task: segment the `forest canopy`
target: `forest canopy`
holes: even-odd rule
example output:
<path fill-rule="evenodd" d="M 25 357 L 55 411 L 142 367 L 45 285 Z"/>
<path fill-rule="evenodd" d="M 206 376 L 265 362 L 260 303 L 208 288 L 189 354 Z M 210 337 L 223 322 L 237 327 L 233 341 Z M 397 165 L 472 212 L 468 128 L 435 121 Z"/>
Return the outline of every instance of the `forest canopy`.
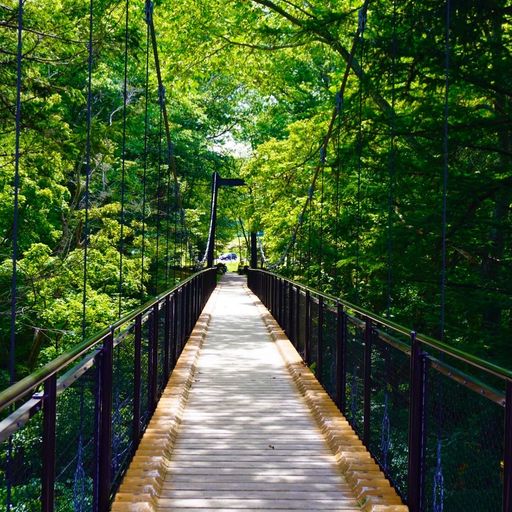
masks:
<path fill-rule="evenodd" d="M 207 245 L 211 173 L 244 178 L 248 187 L 220 192 L 217 252 L 243 231 L 258 231 L 266 265 L 291 278 L 363 306 L 400 323 L 508 367 L 512 364 L 509 340 L 512 333 L 511 270 L 512 119 L 511 2 L 507 0 L 452 0 L 447 29 L 446 2 L 438 0 L 369 2 L 366 16 L 360 16 L 363 2 L 315 0 L 253 0 L 222 3 L 210 0 L 155 1 L 153 13 L 181 200 L 179 205 L 167 164 L 168 151 L 161 105 L 163 91 L 158 87 L 143 1 L 95 0 L 92 51 L 89 207 L 86 226 L 86 160 L 87 142 L 89 1 L 83 0 L 24 1 L 17 278 L 16 375 L 21 376 L 83 339 L 84 241 L 88 235 L 85 335 L 90 335 L 196 269 Z M 0 2 L 0 244 L 2 388 L 7 386 L 11 304 L 16 105 L 18 1 Z M 334 112 L 333 132 L 325 138 Z M 130 12 L 125 33 L 126 4 Z"/>

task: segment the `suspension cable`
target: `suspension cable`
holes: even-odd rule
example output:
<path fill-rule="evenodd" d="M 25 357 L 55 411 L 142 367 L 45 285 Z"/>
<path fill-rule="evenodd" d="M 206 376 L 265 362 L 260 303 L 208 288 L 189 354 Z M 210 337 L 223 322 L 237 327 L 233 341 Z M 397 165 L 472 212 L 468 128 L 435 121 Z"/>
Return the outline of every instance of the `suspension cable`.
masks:
<path fill-rule="evenodd" d="M 162 127 L 163 123 L 162 121 L 161 94 L 160 92 L 159 98 L 160 106 L 158 140 L 158 168 L 156 192 L 156 222 L 157 226 L 156 243 L 156 254 L 155 285 L 155 293 L 158 294 L 159 255 L 160 237 L 160 218 L 161 200 L 160 191 L 161 185 L 162 163 L 161 159 L 162 151 L 162 135 L 163 131 Z"/>
<path fill-rule="evenodd" d="M 142 211 L 142 230 L 141 253 L 141 302 L 143 302 L 144 296 L 144 267 L 145 263 L 146 235 L 146 205 L 147 183 L 148 153 L 149 118 L 149 61 L 150 39 L 149 16 L 148 5 L 146 2 L 146 10 L 145 14 L 146 18 L 146 47 L 145 82 L 144 126 L 144 149 L 143 172 L 143 178 L 142 182 L 143 188 Z"/>
<path fill-rule="evenodd" d="M 89 233 L 90 187 L 91 173 L 91 136 L 92 114 L 92 80 L 93 58 L 93 0 L 89 1 L 89 26 L 88 49 L 87 94 L 85 169 L 85 191 L 84 195 L 85 209 L 84 234 L 83 279 L 82 302 L 82 339 L 85 340 L 86 336 L 87 321 L 86 317 L 87 295 L 88 263 Z M 81 378 L 79 393 L 79 429 L 76 465 L 73 478 L 73 501 L 76 510 L 82 510 L 83 498 L 85 491 L 85 475 L 83 457 L 84 446 L 83 442 L 85 387 L 83 380 Z"/>
<path fill-rule="evenodd" d="M 173 266 L 173 285 L 176 284 L 176 273 L 178 265 L 178 217 L 178 203 L 177 199 L 178 193 L 175 183 L 175 197 L 173 217 L 174 224 L 173 228 L 174 232 L 174 243 Z"/>
<path fill-rule="evenodd" d="M 443 179 L 442 202 L 442 230 L 441 234 L 442 242 L 441 256 L 440 303 L 440 339 L 444 340 L 445 330 L 446 288 L 447 274 L 447 201 L 449 166 L 449 98 L 450 84 L 450 19 L 451 1 L 446 0 L 445 37 L 445 85 L 444 102 L 443 125 Z"/>
<path fill-rule="evenodd" d="M 336 258 L 337 260 L 339 249 L 339 228 L 340 206 L 340 184 L 341 162 L 341 137 L 342 119 L 340 115 L 338 118 L 338 130 L 336 140 L 336 160 L 337 158 L 335 173 L 335 224 L 334 243 Z M 337 269 L 337 265 L 335 265 L 335 273 Z"/>
<path fill-rule="evenodd" d="M 443 154 L 442 193 L 441 260 L 440 287 L 440 339 L 444 340 L 445 332 L 446 288 L 447 274 L 447 201 L 449 169 L 449 103 L 450 81 L 450 54 L 451 0 L 446 0 L 445 25 L 445 61 L 444 65 L 445 77 L 444 105 L 443 116 Z M 444 419 L 444 413 L 443 408 L 445 391 L 441 382 L 437 380 L 437 426 L 436 463 L 433 480 L 432 496 L 433 512 L 444 512 L 444 480 L 442 454 L 442 435 Z"/>
<path fill-rule="evenodd" d="M 180 191 L 180 185 L 178 179 L 176 161 L 174 150 L 174 146 L 171 137 L 169 119 L 166 102 L 166 91 L 163 82 L 160 64 L 156 34 L 153 17 L 153 2 L 150 0 L 146 0 L 146 15 L 149 28 L 151 44 L 153 51 L 154 62 L 159 92 L 161 113 L 166 140 L 166 148 L 168 169 L 173 178 L 174 184 L 176 209 L 179 210 L 180 219 L 183 226 L 185 225 L 185 216 L 182 207 L 182 197 Z M 175 255 L 177 254 L 175 246 Z"/>
<path fill-rule="evenodd" d="M 15 383 L 16 379 L 16 331 L 17 309 L 17 266 L 18 250 L 19 202 L 20 175 L 19 171 L 20 165 L 21 108 L 22 67 L 23 49 L 23 0 L 19 0 L 18 5 L 17 41 L 16 64 L 17 62 L 16 93 L 15 134 L 15 145 L 14 178 L 13 186 L 14 190 L 13 212 L 12 257 L 11 302 L 10 334 L 9 349 L 9 376 L 11 385 Z M 6 472 L 6 496 L 7 512 L 11 512 L 12 502 L 11 504 L 13 477 L 13 437 L 9 436 L 8 442 Z"/>
<path fill-rule="evenodd" d="M 291 248 L 296 243 L 297 234 L 304 219 L 304 216 L 309 204 L 312 200 L 313 194 L 320 172 L 326 163 L 328 145 L 332 135 L 336 121 L 341 109 L 339 106 L 343 106 L 344 100 L 344 95 L 353 61 L 358 44 L 361 38 L 360 37 L 365 28 L 367 12 L 370 0 L 365 0 L 359 11 L 359 17 L 358 24 L 351 48 L 340 88 L 336 95 L 336 105 L 333 110 L 327 132 L 323 139 L 320 148 L 320 159 L 314 173 L 306 200 L 296 222 L 290 239 L 283 253 L 277 262 L 269 266 L 269 268 L 275 268 L 282 264 Z"/>
<path fill-rule="evenodd" d="M 322 168 L 320 182 L 321 180 L 321 186 L 320 209 L 320 216 L 319 223 L 320 221 L 319 246 L 319 266 L 317 284 L 318 289 L 321 289 L 321 287 L 323 276 L 323 267 L 324 253 L 323 249 L 324 239 L 324 201 L 324 168 Z"/>
<path fill-rule="evenodd" d="M 171 191 L 171 176 L 168 171 L 166 182 L 166 235 L 165 258 L 165 288 L 168 289 L 169 283 L 169 264 L 170 242 L 170 213 Z"/>
<path fill-rule="evenodd" d="M 128 53 L 128 34 L 129 12 L 129 0 L 125 1 L 125 9 L 124 58 L 123 96 L 123 120 L 122 143 L 122 160 L 121 183 L 121 201 L 120 224 L 119 257 L 119 319 L 122 314 L 123 280 L 123 264 L 124 242 L 125 207 L 125 191 L 126 185 L 125 181 L 126 175 L 126 139 L 127 117 L 127 97 Z"/>
<path fill-rule="evenodd" d="M 362 222 L 361 197 L 361 184 L 362 164 L 363 142 L 362 117 L 363 105 L 363 83 L 360 79 L 359 84 L 358 121 L 357 142 L 357 203 L 356 226 L 356 249 L 355 284 L 356 303 L 360 303 L 360 243 Z M 360 24 L 362 28 L 360 32 L 360 62 L 361 70 L 364 70 L 364 30 L 366 20 L 360 16 Z"/>
<path fill-rule="evenodd" d="M 390 132 L 390 140 L 388 182 L 388 208 L 387 231 L 387 280 L 386 303 L 386 316 L 390 319 L 392 302 L 393 286 L 393 208 L 395 188 L 396 164 L 396 115 L 395 111 L 396 101 L 396 79 L 395 75 L 396 71 L 397 46 L 396 29 L 396 21 L 397 13 L 396 0 L 393 0 L 392 27 L 392 38 L 391 49 L 392 53 L 391 70 L 391 109 Z"/>
<path fill-rule="evenodd" d="M 9 349 L 9 369 L 10 383 L 14 384 L 16 377 L 16 371 L 15 367 L 16 363 L 16 331 L 17 309 L 17 262 L 19 249 L 18 244 L 19 218 L 20 159 L 21 114 L 22 63 L 23 55 L 23 43 L 22 39 L 23 31 L 23 0 L 19 0 L 18 7 L 17 53 L 16 56 L 17 67 L 16 90 L 15 140 L 15 149 L 14 190 L 13 213 L 12 256 L 11 304 L 10 342 Z"/>

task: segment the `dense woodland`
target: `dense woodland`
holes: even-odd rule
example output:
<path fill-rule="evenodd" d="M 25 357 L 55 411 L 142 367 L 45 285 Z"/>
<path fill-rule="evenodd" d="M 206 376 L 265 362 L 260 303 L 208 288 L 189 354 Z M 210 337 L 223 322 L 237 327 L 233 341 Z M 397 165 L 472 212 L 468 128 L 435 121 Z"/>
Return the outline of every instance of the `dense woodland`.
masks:
<path fill-rule="evenodd" d="M 154 16 L 182 204 L 178 206 L 166 162 L 167 154 L 153 58 L 148 42 L 144 1 L 129 1 L 128 38 L 124 29 L 126 1 L 94 0 L 90 196 L 86 336 L 119 317 L 119 260 L 123 257 L 122 313 L 169 286 L 197 266 L 206 247 L 209 218 L 211 172 L 245 179 L 249 187 L 220 192 L 218 252 L 243 229 L 261 232 L 262 253 L 277 271 L 371 309 L 398 322 L 506 366 L 511 367 L 512 302 L 511 293 L 512 108 L 511 4 L 510 0 L 452 0 L 447 39 L 445 0 L 369 2 L 367 20 L 359 19 L 360 2 L 261 0 L 218 2 L 210 0 L 155 1 Z M 81 339 L 84 256 L 85 186 L 89 1 L 83 0 L 25 0 L 21 108 L 18 285 L 16 335 L 16 374 L 22 376 Z M 16 80 L 17 1 L 3 0 L 0 4 L 0 331 L 1 386 L 6 386 L 11 298 Z M 443 231 L 443 179 L 447 176 L 446 214 L 446 321 L 443 333 L 440 326 Z M 322 150 L 334 108 L 337 113 L 331 138 Z M 123 106 L 125 42 L 127 46 L 126 110 Z M 352 61 L 342 98 L 339 92 L 348 61 Z M 126 149 L 121 149 L 126 118 Z"/>

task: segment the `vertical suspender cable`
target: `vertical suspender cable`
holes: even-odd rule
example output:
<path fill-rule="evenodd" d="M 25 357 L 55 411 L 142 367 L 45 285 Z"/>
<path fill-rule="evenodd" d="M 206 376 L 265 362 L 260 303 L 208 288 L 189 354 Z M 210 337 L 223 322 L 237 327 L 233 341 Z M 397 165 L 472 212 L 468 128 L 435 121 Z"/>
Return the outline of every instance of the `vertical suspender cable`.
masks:
<path fill-rule="evenodd" d="M 307 261 L 307 266 L 308 270 L 311 266 L 312 248 L 312 225 L 311 227 L 312 219 L 312 215 L 313 211 L 312 206 L 312 201 L 310 201 L 309 206 L 309 211 L 306 212 L 308 221 L 308 238 Z"/>
<path fill-rule="evenodd" d="M 16 331 L 17 297 L 17 269 L 18 247 L 19 203 L 19 194 L 20 178 L 19 174 L 20 154 L 21 114 L 21 91 L 22 69 L 22 52 L 23 48 L 22 44 L 23 22 L 23 0 L 19 0 L 18 7 L 17 47 L 16 60 L 17 64 L 16 93 L 15 132 L 15 153 L 14 186 L 12 248 L 12 265 L 11 298 L 10 336 L 9 349 L 9 373 L 10 383 L 13 384 L 16 380 L 16 373 L 15 369 L 16 361 Z M 7 512 L 11 512 L 12 480 L 12 459 L 13 443 L 11 435 L 8 442 L 6 481 L 6 496 Z"/>
<path fill-rule="evenodd" d="M 447 268 L 447 243 L 446 239 L 447 233 L 447 199 L 448 183 L 449 161 L 449 101 L 450 79 L 450 21 L 451 1 L 447 0 L 446 5 L 445 32 L 445 84 L 444 103 L 443 126 L 443 179 L 442 202 L 442 232 L 441 236 L 442 240 L 441 257 L 440 302 L 440 338 L 444 339 L 445 327 L 446 292 Z"/>
<path fill-rule="evenodd" d="M 92 79 L 93 57 L 93 0 L 90 0 L 89 7 L 88 63 L 87 80 L 86 134 L 85 163 L 85 192 L 84 196 L 85 208 L 84 235 L 83 278 L 82 303 L 82 337 L 85 341 L 87 323 L 86 316 L 87 294 L 88 262 L 89 234 L 90 185 L 91 171 L 91 135 L 92 113 Z M 76 510 L 82 510 L 83 504 L 83 497 L 85 493 L 85 476 L 83 456 L 83 442 L 84 408 L 85 392 L 83 379 L 80 379 L 79 421 L 79 429 L 76 464 L 73 480 L 73 502 Z"/>
<path fill-rule="evenodd" d="M 180 240 L 181 260 L 185 268 L 187 265 L 186 239 L 185 224 L 185 213 L 182 207 L 180 210 Z"/>
<path fill-rule="evenodd" d="M 324 167 L 322 167 L 321 174 L 321 183 L 320 212 L 320 216 L 319 251 L 319 260 L 318 281 L 317 285 L 320 290 L 323 278 L 324 248 L 323 246 L 324 242 L 324 185 Z"/>
<path fill-rule="evenodd" d="M 89 240 L 89 219 L 90 197 L 91 158 L 91 135 L 92 113 L 92 78 L 93 56 L 93 0 L 89 1 L 89 26 L 88 49 L 87 97 L 86 130 L 85 165 L 85 211 L 84 234 L 83 280 L 82 303 L 82 338 L 85 339 L 87 323 L 86 318 L 87 286 L 87 280 L 88 276 L 87 271 Z"/>
<path fill-rule="evenodd" d="M 124 241 L 125 207 L 125 196 L 126 156 L 127 106 L 127 84 L 128 62 L 128 34 L 129 12 L 129 0 L 125 1 L 125 20 L 124 63 L 123 92 L 123 121 L 122 144 L 122 159 L 121 182 L 121 202 L 120 225 L 119 258 L 119 318 L 122 314 L 123 279 L 123 263 Z"/>
<path fill-rule="evenodd" d="M 387 273 L 386 314 L 389 319 L 391 310 L 393 289 L 393 207 L 395 187 L 396 161 L 396 116 L 395 112 L 396 102 L 396 79 L 395 81 L 396 65 L 397 42 L 396 35 L 396 18 L 397 14 L 396 7 L 396 0 L 393 0 L 392 28 L 392 41 L 391 84 L 391 106 L 389 163 L 388 204 L 387 235 Z"/>
<path fill-rule="evenodd" d="M 447 267 L 447 203 L 449 160 L 449 102 L 450 80 L 450 46 L 451 0 L 446 0 L 445 27 L 445 80 L 443 126 L 443 148 L 442 203 L 441 250 L 440 300 L 440 338 L 444 340 L 445 332 L 445 322 Z M 437 386 L 437 431 L 436 464 L 433 481 L 433 488 L 432 507 L 434 512 L 444 512 L 444 481 L 442 455 L 443 401 L 444 390 L 442 384 L 439 380 Z"/>
<path fill-rule="evenodd" d="M 144 152 L 143 173 L 143 177 L 142 222 L 142 233 L 141 256 L 141 302 L 144 300 L 144 268 L 145 264 L 146 234 L 146 203 L 147 181 L 148 155 L 149 112 L 149 61 L 150 41 L 149 12 L 150 6 L 148 2 L 146 4 L 146 22 L 147 26 L 146 39 L 146 57 L 145 80 L 144 128 Z"/>
<path fill-rule="evenodd" d="M 158 171 L 157 178 L 156 197 L 157 201 L 156 208 L 156 221 L 157 225 L 156 244 L 156 257 L 155 280 L 155 294 L 158 294 L 158 282 L 159 266 L 160 232 L 160 219 L 161 199 L 160 195 L 162 166 L 161 156 L 162 152 L 162 96 L 163 92 L 159 89 L 159 101 L 160 107 L 158 141 Z"/>
<path fill-rule="evenodd" d="M 305 218 L 305 214 L 313 197 L 313 193 L 321 170 L 325 164 L 328 145 L 334 129 L 336 120 L 343 104 L 344 95 L 353 61 L 357 48 L 358 42 L 362 40 L 362 31 L 364 31 L 366 16 L 370 0 L 365 0 L 362 6 L 359 10 L 359 21 L 350 52 L 347 61 L 341 85 L 336 97 L 336 106 L 333 111 L 326 135 L 323 138 L 320 150 L 320 156 L 319 163 L 315 170 L 307 198 L 298 217 L 298 219 L 293 229 L 292 234 L 283 254 L 277 262 L 269 266 L 270 269 L 278 267 L 283 262 L 291 248 L 296 242 L 298 232 Z"/>
<path fill-rule="evenodd" d="M 23 1 L 19 0 L 18 7 L 17 53 L 16 61 L 17 65 L 16 94 L 15 133 L 15 158 L 14 181 L 13 221 L 12 262 L 11 299 L 11 312 L 9 356 L 9 372 L 11 384 L 15 383 L 16 377 L 16 370 L 15 372 L 16 358 L 15 354 L 16 348 L 16 326 L 17 304 L 17 273 L 18 243 L 19 216 L 20 158 L 21 111 L 21 92 L 22 70 L 22 52 L 23 14 Z"/>
<path fill-rule="evenodd" d="M 166 184 L 167 188 L 166 193 L 166 236 L 165 259 L 165 286 L 167 290 L 169 286 L 169 264 L 170 242 L 170 212 L 171 190 L 171 174 L 168 169 Z"/>
<path fill-rule="evenodd" d="M 177 198 L 178 196 L 177 187 L 174 183 L 175 193 L 174 214 L 173 218 L 174 222 L 174 243 L 173 266 L 173 287 L 176 283 L 176 274 L 178 258 L 178 241 L 177 243 L 178 237 L 178 202 Z"/>
<path fill-rule="evenodd" d="M 356 232 L 356 267 L 355 271 L 356 287 L 356 304 L 360 301 L 360 241 L 362 221 L 361 208 L 361 184 L 362 162 L 363 141 L 362 120 L 363 98 L 363 84 L 361 78 L 359 81 L 359 94 L 358 117 L 357 150 L 357 209 Z M 362 71 L 364 64 L 364 32 L 366 21 L 366 13 L 360 11 L 359 18 L 360 48 L 360 64 Z"/>
<path fill-rule="evenodd" d="M 341 130 L 342 126 L 341 113 L 341 98 L 338 96 L 336 105 L 339 111 L 338 116 L 338 130 L 336 139 L 336 155 L 337 163 L 336 161 L 335 180 L 335 228 L 334 237 L 335 259 L 335 276 L 336 274 L 338 253 L 339 249 L 339 228 L 340 206 L 340 188 L 339 186 L 341 166 Z M 336 287 L 336 280 L 335 285 Z"/>

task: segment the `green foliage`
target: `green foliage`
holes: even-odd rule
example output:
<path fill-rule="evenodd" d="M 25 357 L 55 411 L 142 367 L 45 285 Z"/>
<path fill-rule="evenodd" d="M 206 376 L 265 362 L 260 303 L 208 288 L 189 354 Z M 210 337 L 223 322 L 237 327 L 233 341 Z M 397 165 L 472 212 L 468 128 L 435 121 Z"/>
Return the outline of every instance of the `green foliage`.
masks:
<path fill-rule="evenodd" d="M 124 311 L 179 278 L 178 266 L 190 266 L 204 254 L 209 220 L 210 176 L 216 170 L 224 176 L 243 176 L 249 188 L 220 191 L 217 248 L 220 253 L 239 231 L 239 217 L 247 230 L 264 231 L 263 246 L 270 261 L 277 261 L 287 246 L 307 197 L 358 21 L 358 4 L 350 0 L 335 3 L 316 0 L 303 5 L 256 0 L 223 4 L 209 0 L 174 2 L 163 0 L 155 5 L 155 22 L 187 226 L 185 231 L 167 188 L 168 177 L 159 141 L 160 124 L 155 75 L 151 60 L 148 159 L 144 155 L 144 100 L 146 33 L 142 5 L 133 3 L 130 8 L 124 240 L 121 248 L 120 232 L 123 52 L 123 2 L 95 1 L 91 199 L 87 323 L 88 334 L 118 316 L 119 262 L 122 250 Z M 343 107 L 328 148 L 326 166 L 318 178 L 311 204 L 281 272 L 359 303 L 428 334 L 439 336 L 439 293 L 445 66 L 444 1 L 430 0 L 420 5 L 412 1 L 371 4 L 363 43 L 358 46 L 344 96 Z M 81 339 L 81 301 L 83 284 L 85 107 L 87 95 L 87 1 L 43 1 L 26 5 L 25 59 L 23 69 L 21 158 L 18 363 L 20 375 Z M 511 363 L 506 348 L 511 331 L 510 272 L 511 132 L 510 117 L 510 1 L 454 2 L 452 11 L 449 116 L 448 272 L 446 341 L 505 364 Z M 1 8 L 0 96 L 2 100 L 0 174 L 0 274 L 3 308 L 8 311 L 11 249 L 16 7 L 13 1 Z M 0 324 L 2 362 L 7 360 L 8 321 Z M 230 149 L 232 140 L 244 146 L 240 155 Z M 144 172 L 148 201 L 142 205 Z"/>

